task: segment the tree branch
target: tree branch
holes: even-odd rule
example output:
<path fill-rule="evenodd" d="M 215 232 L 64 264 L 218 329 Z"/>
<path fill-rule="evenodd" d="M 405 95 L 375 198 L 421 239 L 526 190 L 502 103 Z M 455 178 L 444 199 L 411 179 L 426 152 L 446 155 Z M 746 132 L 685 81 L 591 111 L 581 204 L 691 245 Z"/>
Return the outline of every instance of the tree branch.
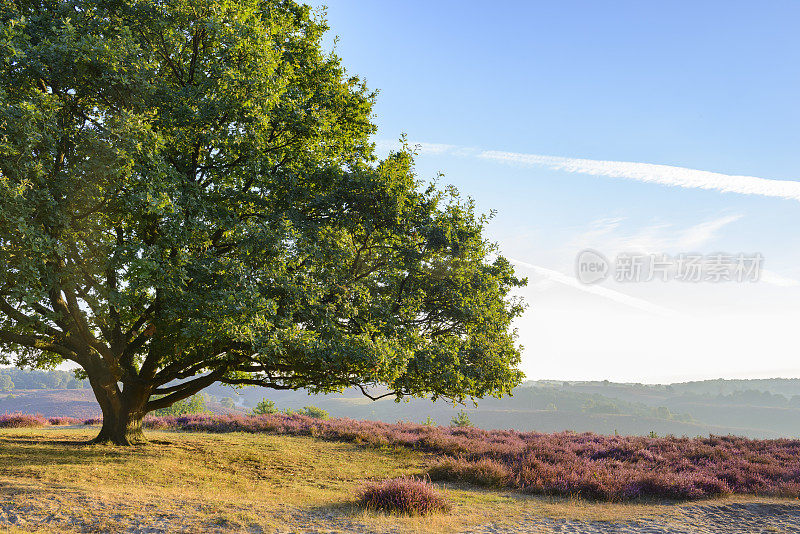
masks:
<path fill-rule="evenodd" d="M 9 304 L 4 299 L 0 298 L 0 312 L 4 313 L 16 321 L 22 326 L 30 326 L 43 334 L 51 336 L 56 336 L 63 335 L 63 333 L 53 328 L 45 323 L 24 314 Z"/>
<path fill-rule="evenodd" d="M 82 364 L 86 361 L 79 354 L 65 347 L 35 336 L 26 335 L 4 330 L 0 330 L 0 341 L 14 344 L 33 349 L 52 352 L 77 363 Z"/>
<path fill-rule="evenodd" d="M 190 381 L 183 384 L 181 384 L 182 388 L 164 397 L 149 401 L 146 405 L 146 411 L 151 411 L 168 407 L 178 401 L 189 397 L 193 395 L 217 381 L 226 370 L 220 369 L 209 374 Z M 156 389 L 155 393 L 159 392 Z"/>
<path fill-rule="evenodd" d="M 392 391 L 378 396 L 373 396 L 369 394 L 362 384 L 357 384 L 357 386 L 361 391 L 362 394 L 371 400 L 376 401 L 382 398 L 388 397 L 394 395 L 396 395 L 400 392 L 396 391 Z"/>

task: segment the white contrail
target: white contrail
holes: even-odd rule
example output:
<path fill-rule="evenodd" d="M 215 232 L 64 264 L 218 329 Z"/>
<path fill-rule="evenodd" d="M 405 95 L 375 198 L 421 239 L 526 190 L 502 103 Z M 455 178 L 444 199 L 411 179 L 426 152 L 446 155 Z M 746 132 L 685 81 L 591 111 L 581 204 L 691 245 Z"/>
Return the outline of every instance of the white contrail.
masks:
<path fill-rule="evenodd" d="M 695 189 L 702 189 L 796 200 L 800 201 L 800 182 L 795 181 L 768 179 L 750 176 L 730 175 L 675 166 L 619 161 L 606 161 L 495 151 L 483 151 L 476 154 L 479 158 L 509 163 L 546 167 L 554 170 L 615 178 L 621 178 L 664 185 Z"/>
<path fill-rule="evenodd" d="M 421 155 L 447 155 L 476 158 L 496 161 L 505 163 L 544 167 L 561 171 L 613 178 L 620 178 L 663 185 L 693 189 L 702 189 L 796 200 L 800 201 L 800 181 L 768 179 L 758 177 L 726 174 L 668 165 L 632 162 L 595 160 L 490 150 L 447 144 L 445 143 L 410 143 Z M 377 140 L 376 147 L 380 150 L 398 150 L 402 145 L 396 141 Z"/>
<path fill-rule="evenodd" d="M 612 290 L 596 285 L 587 285 L 580 282 L 576 279 L 560 272 L 518 260 L 508 258 L 509 261 L 521 267 L 527 268 L 548 279 L 566 286 L 588 293 L 599 296 L 630 307 L 640 310 L 663 316 L 676 316 L 680 314 L 674 310 L 657 305 L 643 299 L 636 298 L 621 292 Z"/>

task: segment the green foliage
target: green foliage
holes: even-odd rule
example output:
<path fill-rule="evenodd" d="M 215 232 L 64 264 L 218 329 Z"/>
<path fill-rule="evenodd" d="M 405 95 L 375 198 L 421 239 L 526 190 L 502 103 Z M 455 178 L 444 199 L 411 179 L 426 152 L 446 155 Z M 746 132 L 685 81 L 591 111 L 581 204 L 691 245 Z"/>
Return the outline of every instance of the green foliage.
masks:
<path fill-rule="evenodd" d="M 619 414 L 621 411 L 616 402 L 612 400 L 598 396 L 587 400 L 582 407 L 582 411 L 586 413 L 605 414 Z"/>
<path fill-rule="evenodd" d="M 472 427 L 473 425 L 466 411 L 460 410 L 458 414 L 451 419 L 451 426 L 458 427 Z"/>
<path fill-rule="evenodd" d="M 220 401 L 221 406 L 222 406 L 229 409 L 233 409 L 235 406 L 235 401 L 233 398 L 229 397 L 223 397 Z"/>
<path fill-rule="evenodd" d="M 8 368 L 4 369 L 0 369 L 0 383 L 4 382 L 3 375 L 15 384 L 16 389 L 26 390 L 29 389 L 82 389 L 86 384 L 82 381 L 76 378 L 73 372 L 58 370 L 48 370 L 44 371 L 14 368 Z"/>
<path fill-rule="evenodd" d="M 318 419 L 329 419 L 329 413 L 325 410 L 321 408 L 312 405 L 310 406 L 305 406 L 301 411 L 297 412 L 303 415 Z"/>
<path fill-rule="evenodd" d="M 0 392 L 7 392 L 12 391 L 15 387 L 14 383 L 9 376 L 4 374 L 0 374 Z"/>
<path fill-rule="evenodd" d="M 433 427 L 437 426 L 436 422 L 430 417 L 429 416 L 421 423 L 426 426 Z"/>
<path fill-rule="evenodd" d="M 260 401 L 252 411 L 253 415 L 270 415 L 279 412 L 274 402 L 265 398 Z"/>
<path fill-rule="evenodd" d="M 326 24 L 321 15 L 291 1 L 215 0 L 160 2 L 73 0 L 45 0 L 35 3 L 6 1 L 0 7 L 0 262 L 0 354 L 14 354 L 17 364 L 50 366 L 69 360 L 83 367 L 105 407 L 144 403 L 145 411 L 163 408 L 216 382 L 328 392 L 354 386 L 386 385 L 397 397 L 426 395 L 456 399 L 504 394 L 520 382 L 519 353 L 511 323 L 524 307 L 508 293 L 524 283 L 483 234 L 487 219 L 453 188 L 440 189 L 416 177 L 413 152 L 406 146 L 380 162 L 373 156 L 371 115 L 374 96 L 358 78 L 347 74 L 336 56 L 321 50 Z"/>
<path fill-rule="evenodd" d="M 153 415 L 160 416 L 174 416 L 201 413 L 206 412 L 205 398 L 200 394 L 198 394 L 186 399 L 177 401 L 168 407 L 153 411 Z"/>

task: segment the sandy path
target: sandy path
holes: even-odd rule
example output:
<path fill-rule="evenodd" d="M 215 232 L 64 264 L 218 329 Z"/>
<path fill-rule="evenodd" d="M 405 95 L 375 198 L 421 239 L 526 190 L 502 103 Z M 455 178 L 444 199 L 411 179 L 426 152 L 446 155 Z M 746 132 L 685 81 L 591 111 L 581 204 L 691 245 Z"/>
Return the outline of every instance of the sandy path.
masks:
<path fill-rule="evenodd" d="M 530 517 L 527 521 L 514 527 L 487 525 L 466 531 L 472 534 L 541 533 L 578 534 L 688 534 L 747 534 L 764 533 L 779 534 L 800 533 L 800 504 L 768 503 L 745 503 L 715 504 L 708 503 L 683 505 L 676 508 L 669 519 L 646 519 L 623 523 Z"/>
<path fill-rule="evenodd" d="M 531 514 L 515 525 L 488 524 L 464 530 L 468 534 L 694 534 L 789 534 L 800 533 L 800 502 L 701 503 L 676 505 L 666 517 L 641 519 L 623 522 L 547 518 Z M 209 524 L 200 525 L 182 514 L 115 514 L 101 504 L 85 502 L 89 509 L 43 509 L 37 506 L 25 506 L 6 501 L 0 503 L 0 532 L 12 527 L 35 531 L 41 528 L 49 532 L 58 532 L 60 528 L 80 532 L 125 532 L 134 534 L 184 532 L 249 532 L 304 533 L 320 534 L 324 533 L 393 534 L 401 531 L 391 528 L 377 531 L 347 515 L 334 512 L 286 510 L 284 525 L 276 530 L 263 530 L 231 525 Z"/>

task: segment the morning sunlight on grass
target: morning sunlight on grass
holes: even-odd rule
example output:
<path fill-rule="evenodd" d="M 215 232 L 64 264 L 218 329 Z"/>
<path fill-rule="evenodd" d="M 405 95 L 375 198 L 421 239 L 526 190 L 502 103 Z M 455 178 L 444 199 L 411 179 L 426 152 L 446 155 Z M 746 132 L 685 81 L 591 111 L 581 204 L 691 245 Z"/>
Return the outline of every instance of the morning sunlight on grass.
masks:
<path fill-rule="evenodd" d="M 713 534 L 800 533 L 800 266 L 799 67 L 800 4 L 788 2 L 677 2 L 264 0 L 0 0 L 0 533 L 495 534 Z"/>

